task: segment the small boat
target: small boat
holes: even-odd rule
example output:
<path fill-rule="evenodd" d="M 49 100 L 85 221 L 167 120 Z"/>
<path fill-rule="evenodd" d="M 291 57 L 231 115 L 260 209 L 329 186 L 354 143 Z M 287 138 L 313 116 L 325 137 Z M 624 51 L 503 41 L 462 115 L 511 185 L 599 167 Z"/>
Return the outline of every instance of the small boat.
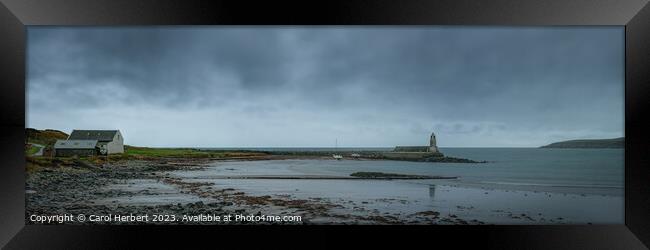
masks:
<path fill-rule="evenodd" d="M 336 154 L 335 152 L 332 156 L 334 159 L 339 160 L 343 159 L 343 156 L 340 154 Z M 338 139 L 336 139 L 335 146 L 335 151 L 339 150 L 338 149 Z"/>

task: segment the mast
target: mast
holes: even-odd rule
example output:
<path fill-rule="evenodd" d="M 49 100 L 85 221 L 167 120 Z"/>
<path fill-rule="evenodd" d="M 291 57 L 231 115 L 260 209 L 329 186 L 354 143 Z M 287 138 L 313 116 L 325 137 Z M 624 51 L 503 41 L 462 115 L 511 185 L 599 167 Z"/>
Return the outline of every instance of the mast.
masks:
<path fill-rule="evenodd" d="M 338 148 L 338 138 L 336 138 L 335 143 L 335 149 L 333 153 L 332 157 L 338 160 L 340 160 L 344 157 L 341 156 L 343 155 L 337 154 Z"/>

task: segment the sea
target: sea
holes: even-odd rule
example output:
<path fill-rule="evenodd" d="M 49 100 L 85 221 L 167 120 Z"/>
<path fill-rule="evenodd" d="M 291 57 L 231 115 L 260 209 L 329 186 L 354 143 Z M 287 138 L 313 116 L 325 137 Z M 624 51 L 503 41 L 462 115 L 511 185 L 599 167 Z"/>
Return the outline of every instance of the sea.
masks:
<path fill-rule="evenodd" d="M 243 191 L 250 195 L 266 195 L 325 201 L 344 206 L 340 212 L 357 211 L 361 214 L 375 213 L 407 219 L 409 215 L 420 212 L 431 211 L 492 224 L 624 224 L 624 149 L 570 149 L 536 148 L 440 148 L 441 152 L 448 156 L 488 162 L 484 163 L 448 163 L 345 159 L 341 160 L 327 159 L 303 159 L 213 162 L 207 169 L 199 171 L 177 171 L 172 174 L 187 181 L 205 182 L 210 181 L 220 188 L 232 188 Z M 355 172 L 375 172 L 456 177 L 448 180 L 334 180 L 292 179 L 227 179 L 233 176 L 348 176 Z M 222 150 L 303 151 L 334 151 L 334 148 L 216 148 Z M 390 148 L 336 148 L 335 150 L 345 152 L 381 151 Z"/>

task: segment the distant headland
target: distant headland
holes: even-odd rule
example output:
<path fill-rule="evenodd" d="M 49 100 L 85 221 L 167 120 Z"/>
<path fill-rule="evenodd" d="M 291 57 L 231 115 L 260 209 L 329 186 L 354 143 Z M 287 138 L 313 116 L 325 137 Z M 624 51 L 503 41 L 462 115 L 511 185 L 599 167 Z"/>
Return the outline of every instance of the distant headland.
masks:
<path fill-rule="evenodd" d="M 624 136 L 619 138 L 605 139 L 589 139 L 571 140 L 552 143 L 539 148 L 624 148 L 625 142 L 624 144 L 625 140 Z"/>

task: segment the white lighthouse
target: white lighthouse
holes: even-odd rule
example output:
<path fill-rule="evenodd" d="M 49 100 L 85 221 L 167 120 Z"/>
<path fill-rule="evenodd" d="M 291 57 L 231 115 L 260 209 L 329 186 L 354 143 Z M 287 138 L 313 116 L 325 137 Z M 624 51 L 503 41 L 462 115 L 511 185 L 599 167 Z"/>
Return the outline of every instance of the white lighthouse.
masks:
<path fill-rule="evenodd" d="M 430 146 L 429 151 L 435 153 L 439 152 L 438 151 L 438 148 L 436 142 L 436 138 L 435 133 L 432 132 L 431 136 L 430 137 Z"/>

